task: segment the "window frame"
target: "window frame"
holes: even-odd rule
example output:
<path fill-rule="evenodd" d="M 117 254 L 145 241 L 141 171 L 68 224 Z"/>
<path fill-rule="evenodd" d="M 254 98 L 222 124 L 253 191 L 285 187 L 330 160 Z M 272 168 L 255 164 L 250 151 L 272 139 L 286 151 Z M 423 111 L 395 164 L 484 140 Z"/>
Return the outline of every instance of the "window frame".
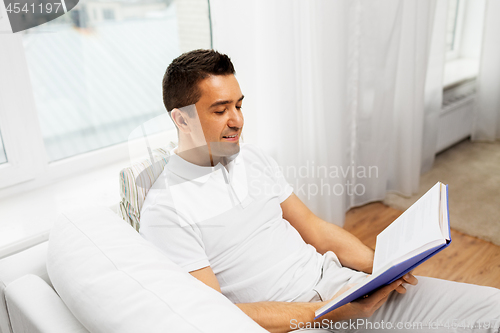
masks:
<path fill-rule="evenodd" d="M 39 160 L 44 153 L 43 142 L 40 148 L 41 135 L 36 114 L 35 105 L 22 43 L 22 36 L 18 34 L 0 34 L 0 44 L 5 47 L 0 48 L 0 72 L 4 73 L 0 79 L 0 129 L 8 162 L 0 165 L 0 188 L 4 188 L 33 179 L 43 162 Z"/>

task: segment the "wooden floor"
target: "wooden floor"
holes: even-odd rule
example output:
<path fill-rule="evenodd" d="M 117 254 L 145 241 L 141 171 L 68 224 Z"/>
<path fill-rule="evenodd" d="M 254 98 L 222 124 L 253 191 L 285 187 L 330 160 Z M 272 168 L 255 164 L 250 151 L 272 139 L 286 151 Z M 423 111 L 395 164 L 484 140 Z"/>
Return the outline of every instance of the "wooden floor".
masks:
<path fill-rule="evenodd" d="M 449 247 L 415 269 L 414 275 L 427 276 L 500 288 L 500 247 L 477 238 L 466 235 L 452 229 L 451 234 L 452 242 Z M 402 212 L 386 206 L 379 202 L 352 209 L 347 213 L 346 222 L 344 228 L 358 237 L 362 242 L 371 247 L 375 248 L 376 235 L 398 217 Z"/>

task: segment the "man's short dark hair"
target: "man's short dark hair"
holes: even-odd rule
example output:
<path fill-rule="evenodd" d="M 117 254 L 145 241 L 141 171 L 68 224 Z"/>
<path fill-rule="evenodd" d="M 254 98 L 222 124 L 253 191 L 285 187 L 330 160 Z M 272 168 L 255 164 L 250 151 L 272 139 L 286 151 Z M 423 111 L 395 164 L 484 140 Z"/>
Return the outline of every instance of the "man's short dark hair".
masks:
<path fill-rule="evenodd" d="M 194 104 L 201 98 L 201 92 L 198 83 L 211 75 L 228 75 L 236 73 L 229 57 L 214 50 L 204 50 L 200 49 L 185 53 L 174 59 L 168 67 L 163 78 L 163 102 L 168 112 L 175 108 L 180 108 Z"/>

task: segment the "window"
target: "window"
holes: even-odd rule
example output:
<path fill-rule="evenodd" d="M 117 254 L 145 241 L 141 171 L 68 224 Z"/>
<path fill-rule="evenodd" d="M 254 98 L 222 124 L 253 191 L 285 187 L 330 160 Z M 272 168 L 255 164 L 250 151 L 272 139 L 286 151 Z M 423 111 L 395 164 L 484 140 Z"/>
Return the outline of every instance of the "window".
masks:
<path fill-rule="evenodd" d="M 165 112 L 161 97 L 161 81 L 166 67 L 171 60 L 180 54 L 175 6 L 162 1 L 116 2 L 115 9 L 120 20 L 114 20 L 114 10 L 104 8 L 102 20 L 90 19 L 94 7 L 102 6 L 102 2 L 89 0 L 69 20 L 65 17 L 50 24 L 50 33 L 38 33 L 49 28 L 42 26 L 28 30 L 23 39 L 42 135 L 49 161 L 59 160 L 126 141 L 130 132 L 142 123 Z"/>
<path fill-rule="evenodd" d="M 208 0 L 146 0 L 138 2 L 125 0 L 84 0 L 65 15 L 40 26 L 12 35 L 0 34 L 0 121 L 3 143 L 0 147 L 0 161 L 9 166 L 0 168 L 0 188 L 40 177 L 57 178 L 129 157 L 126 143 L 130 133 L 143 123 L 166 112 L 162 102 L 161 83 L 164 72 L 171 60 L 184 52 L 197 48 L 211 48 L 211 37 Z M 0 13 L 5 10 L 0 3 Z"/>
<path fill-rule="evenodd" d="M 447 22 L 446 41 L 446 45 L 447 59 L 450 60 L 459 57 L 460 45 L 460 39 L 462 31 L 464 15 L 465 0 L 448 0 L 448 15 Z"/>
<path fill-rule="evenodd" d="M 448 0 L 448 12 L 446 32 L 446 60 L 444 78 L 443 83 L 445 88 L 451 87 L 465 81 L 473 79 L 477 76 L 479 69 L 484 21 L 485 7 L 485 1 L 479 0 Z"/>
<path fill-rule="evenodd" d="M 454 48 L 456 34 L 457 18 L 459 0 L 449 0 L 448 3 L 448 14 L 447 25 L 446 46 L 446 50 L 451 52 Z"/>

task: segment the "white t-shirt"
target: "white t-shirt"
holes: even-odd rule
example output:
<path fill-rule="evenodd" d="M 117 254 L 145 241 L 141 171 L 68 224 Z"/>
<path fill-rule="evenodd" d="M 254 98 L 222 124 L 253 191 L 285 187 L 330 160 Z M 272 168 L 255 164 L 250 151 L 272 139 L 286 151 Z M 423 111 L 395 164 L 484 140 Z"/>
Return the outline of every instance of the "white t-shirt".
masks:
<path fill-rule="evenodd" d="M 242 144 L 239 155 L 225 167 L 219 164 L 215 167 L 203 167 L 189 163 L 177 155 L 173 154 L 164 170 L 149 192 L 142 208 L 140 234 L 161 249 L 175 262 L 189 272 L 210 266 L 216 275 L 223 294 L 235 303 L 266 301 L 292 301 L 313 288 L 320 279 L 323 256 L 317 252 L 313 246 L 305 243 L 298 232 L 283 218 L 280 203 L 289 197 L 293 190 L 285 180 L 276 162 L 253 145 Z"/>

